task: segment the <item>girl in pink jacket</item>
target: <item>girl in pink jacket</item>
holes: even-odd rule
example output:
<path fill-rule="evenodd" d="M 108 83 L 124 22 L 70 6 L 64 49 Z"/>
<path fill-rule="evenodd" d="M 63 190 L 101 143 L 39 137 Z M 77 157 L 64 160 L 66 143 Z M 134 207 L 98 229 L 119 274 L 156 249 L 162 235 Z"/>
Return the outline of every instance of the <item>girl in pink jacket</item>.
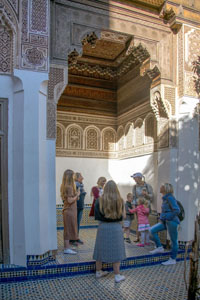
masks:
<path fill-rule="evenodd" d="M 142 247 L 146 246 L 144 245 L 149 245 L 149 231 L 150 227 L 148 218 L 149 214 L 148 202 L 147 204 L 145 198 L 141 197 L 139 197 L 138 200 L 138 206 L 134 209 L 129 209 L 130 213 L 137 213 L 138 223 L 138 230 L 141 234 L 141 243 L 137 244 L 137 246 Z"/>

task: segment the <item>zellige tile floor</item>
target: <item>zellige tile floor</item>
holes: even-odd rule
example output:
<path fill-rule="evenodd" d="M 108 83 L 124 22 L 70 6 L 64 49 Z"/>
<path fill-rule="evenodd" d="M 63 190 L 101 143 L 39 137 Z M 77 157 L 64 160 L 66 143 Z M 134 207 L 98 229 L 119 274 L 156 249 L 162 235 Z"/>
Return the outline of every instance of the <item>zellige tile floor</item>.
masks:
<path fill-rule="evenodd" d="M 179 262 L 175 265 L 168 266 L 158 265 L 126 270 L 121 272 L 126 278 L 126 280 L 119 283 L 114 283 L 114 276 L 112 271 L 107 277 L 96 279 L 94 274 L 63 278 L 12 283 L 2 284 L 0 286 L 0 299 L 3 300 L 77 300 L 137 300 L 187 300 L 187 293 L 184 281 L 184 262 Z M 189 271 L 189 262 L 187 262 L 187 276 Z"/>

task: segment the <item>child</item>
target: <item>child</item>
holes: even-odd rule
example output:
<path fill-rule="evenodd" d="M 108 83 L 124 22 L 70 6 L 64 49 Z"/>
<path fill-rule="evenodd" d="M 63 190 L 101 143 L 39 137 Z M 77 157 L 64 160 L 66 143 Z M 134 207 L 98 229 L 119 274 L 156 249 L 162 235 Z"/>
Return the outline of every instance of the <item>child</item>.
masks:
<path fill-rule="evenodd" d="M 136 212 L 137 213 L 138 223 L 138 230 L 141 234 L 141 243 L 137 244 L 137 246 L 142 247 L 146 246 L 144 245 L 149 245 L 149 231 L 150 227 L 148 217 L 149 213 L 148 202 L 144 200 L 146 199 L 143 197 L 139 197 L 138 200 L 138 206 L 134 209 L 130 209 L 128 210 L 132 213 Z"/>
<path fill-rule="evenodd" d="M 132 203 L 133 197 L 132 193 L 128 193 L 127 196 L 127 200 L 125 204 L 126 216 L 125 220 L 124 221 L 124 232 L 126 236 L 125 241 L 129 243 L 131 243 L 131 241 L 129 237 L 130 233 L 131 223 L 134 218 L 134 213 L 132 213 L 128 210 L 130 209 L 134 208 L 133 207 L 131 203 Z"/>

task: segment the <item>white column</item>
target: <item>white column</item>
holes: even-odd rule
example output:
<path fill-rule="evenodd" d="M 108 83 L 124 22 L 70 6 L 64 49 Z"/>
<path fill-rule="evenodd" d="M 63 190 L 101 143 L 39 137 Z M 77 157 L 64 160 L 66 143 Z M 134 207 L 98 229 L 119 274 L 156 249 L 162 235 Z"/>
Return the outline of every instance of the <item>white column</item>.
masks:
<path fill-rule="evenodd" d="M 36 255 L 43 254 L 47 251 L 57 249 L 56 220 L 56 207 L 55 184 L 55 141 L 50 141 L 46 140 L 46 103 L 47 83 L 48 75 L 44 73 L 16 70 L 15 74 L 22 80 L 24 92 L 24 143 L 23 147 L 24 155 L 24 180 L 22 183 L 24 187 L 24 201 L 25 231 L 26 255 Z"/>
<path fill-rule="evenodd" d="M 200 197 L 200 181 L 199 158 L 199 131 L 198 116 L 193 114 L 199 99 L 184 97 L 181 101 L 179 112 L 179 133 L 178 156 L 178 167 L 177 180 L 177 197 L 183 204 L 185 210 L 186 216 L 185 220 L 181 224 L 179 239 L 185 241 L 192 240 L 194 236 L 194 223 L 196 215 L 199 209 Z"/>

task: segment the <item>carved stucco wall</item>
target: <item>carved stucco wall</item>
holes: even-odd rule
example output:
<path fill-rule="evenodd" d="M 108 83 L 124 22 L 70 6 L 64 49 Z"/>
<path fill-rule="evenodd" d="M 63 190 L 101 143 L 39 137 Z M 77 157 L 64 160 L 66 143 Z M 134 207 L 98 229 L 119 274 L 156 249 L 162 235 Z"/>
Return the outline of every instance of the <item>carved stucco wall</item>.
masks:
<path fill-rule="evenodd" d="M 165 82 L 169 81 L 168 87 L 166 84 L 165 92 L 162 96 L 169 102 L 171 109 L 171 113 L 175 114 L 175 88 L 172 83 L 175 76 L 173 66 L 175 62 L 174 60 L 172 48 L 175 47 L 172 32 L 168 26 L 163 26 L 163 21 L 158 18 L 150 19 L 144 12 L 143 21 L 139 16 L 138 11 L 127 11 L 128 7 L 124 4 L 120 7 L 112 7 L 113 14 L 109 13 L 109 6 L 102 10 L 96 2 L 95 7 L 88 5 L 86 11 L 84 5 L 76 4 L 66 0 L 65 5 L 59 5 L 56 1 L 51 3 L 51 30 L 54 34 L 51 38 L 51 62 L 53 67 L 50 70 L 50 78 L 49 89 L 53 90 L 58 82 L 60 90 L 64 89 L 68 79 L 64 80 L 57 74 L 62 71 L 67 70 L 67 58 L 69 53 L 75 48 L 81 55 L 82 47 L 81 42 L 86 35 L 94 31 L 99 38 L 102 28 L 106 29 L 113 30 L 113 39 L 116 32 L 122 32 L 133 35 L 135 45 L 142 43 L 149 53 L 151 58 L 151 68 L 157 65 L 161 71 L 161 77 L 165 78 Z M 54 92 L 54 102 L 52 97 L 49 97 L 47 106 L 48 108 L 47 133 L 48 138 L 55 138 L 56 134 L 55 124 L 56 116 L 55 108 L 58 100 Z M 116 34 L 116 39 L 120 37 Z"/>
<path fill-rule="evenodd" d="M 121 159 L 151 153 L 157 149 L 169 146 L 168 119 L 163 116 L 157 120 L 153 112 L 149 112 L 150 106 L 147 104 L 140 109 L 130 111 L 128 114 L 120 116 L 120 118 L 116 118 L 99 116 L 94 116 L 82 114 L 62 112 L 58 112 L 57 119 L 57 132 L 56 155 L 66 157 L 87 157 L 110 158 L 117 158 Z"/>
<path fill-rule="evenodd" d="M 18 1 L 8 1 L 0 0 L 0 74 L 11 74 L 13 71 L 14 67 L 16 67 L 17 63 L 18 50 L 17 43 L 17 39 L 19 32 L 18 28 L 19 24 L 18 13 Z"/>
<path fill-rule="evenodd" d="M 168 26 L 163 26 L 163 24 L 159 17 L 150 19 L 144 12 L 142 19 L 140 13 L 143 11 L 131 10 L 127 5 L 121 5 L 121 8 L 113 5 L 112 10 L 114 13 L 110 14 L 109 11 L 110 7 L 105 5 L 105 10 L 100 9 L 97 3 L 95 8 L 88 5 L 86 10 L 84 5 L 70 3 L 70 1 L 66 1 L 62 6 L 55 2 L 52 6 L 52 29 L 54 33 L 51 43 L 52 52 L 51 55 L 51 61 L 55 63 L 61 60 L 67 64 L 67 56 L 74 48 L 81 53 L 82 49 L 81 40 L 88 34 L 94 31 L 98 37 L 103 27 L 105 29 L 113 30 L 113 35 L 115 35 L 114 31 L 119 32 L 123 32 L 134 36 L 134 44 L 137 45 L 141 43 L 145 46 L 150 54 L 152 60 L 152 64 L 158 63 L 159 67 L 163 72 L 163 77 L 170 79 L 172 79 L 172 51 L 170 51 L 170 46 L 172 43 L 172 33 Z M 171 67 L 166 68 L 167 64 Z M 116 40 L 118 37 L 116 34 Z"/>
<path fill-rule="evenodd" d="M 48 54 L 49 31 L 49 4 L 48 0 L 41 1 L 39 0 L 30 1 L 26 0 L 21 0 L 21 29 L 21 51 L 20 68 L 24 69 L 28 69 L 43 72 L 48 72 L 48 59 L 49 53 Z"/>
<path fill-rule="evenodd" d="M 200 46 L 199 48 L 200 42 L 200 30 L 188 26 L 184 26 L 184 55 L 185 53 L 184 62 L 184 77 L 184 83 L 185 81 L 184 88 L 184 94 L 188 96 L 197 97 L 197 93 L 195 89 L 194 75 L 193 68 L 193 63 L 197 61 L 199 56 L 200 56 Z"/>
<path fill-rule="evenodd" d="M 49 1 L 47 0 L 42 1 L 38 0 L 21 0 L 23 1 L 15 0 L 0 0 L 0 73 L 7 74 L 11 74 L 14 68 L 43 72 L 48 72 L 49 52 L 48 46 L 49 42 Z"/>

